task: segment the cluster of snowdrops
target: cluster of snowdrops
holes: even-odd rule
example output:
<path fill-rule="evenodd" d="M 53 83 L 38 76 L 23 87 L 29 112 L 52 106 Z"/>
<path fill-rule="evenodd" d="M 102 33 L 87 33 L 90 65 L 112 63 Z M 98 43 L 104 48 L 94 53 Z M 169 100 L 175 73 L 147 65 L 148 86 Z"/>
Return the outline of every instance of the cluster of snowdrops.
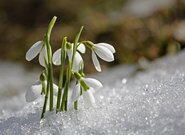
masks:
<path fill-rule="evenodd" d="M 93 94 L 96 89 L 103 87 L 101 82 L 93 78 L 86 78 L 84 72 L 84 62 L 81 55 L 85 53 L 87 47 L 92 51 L 92 61 L 97 71 L 101 72 L 101 67 L 99 62 L 97 56 L 105 61 L 110 62 L 114 60 L 114 56 L 115 50 L 113 46 L 109 44 L 105 43 L 99 43 L 95 44 L 90 41 L 79 41 L 80 36 L 83 29 L 83 26 L 79 31 L 76 36 L 74 42 L 69 42 L 65 36 L 62 40 L 61 47 L 56 52 L 52 54 L 52 50 L 50 42 L 50 37 L 52 29 L 56 21 L 57 17 L 54 16 L 49 24 L 48 29 L 43 39 L 43 40 L 37 42 L 27 51 L 26 56 L 26 60 L 30 61 L 38 55 L 39 55 L 39 61 L 40 65 L 44 67 L 44 69 L 40 75 L 40 79 L 27 90 L 25 96 L 27 102 L 31 102 L 35 100 L 40 96 L 45 96 L 41 117 L 42 119 L 48 107 L 49 111 L 55 111 L 57 112 L 66 111 L 73 108 L 78 110 L 78 100 L 80 96 L 82 96 L 85 104 L 89 106 L 95 104 L 95 99 Z M 60 66 L 60 70 L 59 79 L 58 85 L 54 84 L 53 77 L 53 64 L 59 66 Z M 75 85 L 69 97 L 69 89 L 72 77 L 75 78 Z M 56 107 L 54 104 L 54 98 L 56 98 Z"/>

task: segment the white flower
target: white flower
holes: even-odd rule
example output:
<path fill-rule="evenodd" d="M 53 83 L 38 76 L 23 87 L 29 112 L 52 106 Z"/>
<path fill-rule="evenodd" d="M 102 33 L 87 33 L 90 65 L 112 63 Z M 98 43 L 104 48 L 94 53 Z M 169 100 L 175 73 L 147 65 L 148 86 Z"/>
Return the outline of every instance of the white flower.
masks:
<path fill-rule="evenodd" d="M 115 52 L 115 50 L 113 46 L 109 44 L 105 43 L 96 43 L 98 44 L 94 44 L 92 51 L 92 57 L 93 63 L 97 71 L 101 72 L 101 68 L 100 64 L 96 55 L 97 55 L 103 60 L 109 62 L 114 61 L 114 55 L 113 55 Z"/>
<path fill-rule="evenodd" d="M 86 84 L 90 87 L 94 89 L 97 89 L 103 87 L 102 83 L 99 81 L 93 78 L 82 78 Z"/>
<path fill-rule="evenodd" d="M 41 85 L 40 81 L 37 81 L 26 91 L 25 96 L 26 102 L 31 102 L 35 100 L 40 96 L 41 96 L 42 88 L 42 83 Z M 53 84 L 54 94 L 57 95 L 58 87 L 56 84 Z M 47 83 L 48 82 L 44 81 L 46 87 L 47 84 Z"/>
<path fill-rule="evenodd" d="M 80 83 L 78 83 L 75 87 L 72 92 L 70 103 L 69 107 L 70 106 L 72 106 L 70 105 L 74 103 L 73 102 L 77 100 L 80 96 L 81 90 L 82 89 L 82 94 L 84 101 L 84 102 L 86 106 L 90 106 L 94 104 L 95 104 L 95 99 L 93 93 L 95 92 L 94 89 L 97 89 L 103 87 L 103 86 L 100 81 L 97 80 L 92 78 L 82 78 L 83 81 L 90 87 L 87 91 L 83 90 L 83 87 L 80 86 Z"/>
<path fill-rule="evenodd" d="M 80 63 L 83 63 L 83 60 L 79 52 L 84 53 L 85 53 L 85 46 L 82 44 L 80 44 L 77 49 L 78 50 L 75 55 L 74 59 L 73 68 L 72 66 L 73 71 L 77 72 L 80 68 Z M 61 63 L 61 48 L 57 50 L 53 55 L 53 64 L 56 65 L 60 65 Z M 73 60 L 72 59 L 73 51 L 73 45 L 72 43 L 72 48 L 68 49 L 66 49 L 66 50 L 68 57 L 69 61 Z"/>
<path fill-rule="evenodd" d="M 95 98 L 94 97 L 92 88 L 89 89 L 89 90 L 85 92 L 83 91 L 82 93 L 84 102 L 87 107 L 91 106 L 95 104 Z"/>
<path fill-rule="evenodd" d="M 47 56 L 47 52 L 45 44 L 43 41 L 39 41 L 34 44 L 33 45 L 27 52 L 26 55 L 26 59 L 27 61 L 31 61 L 33 59 L 39 54 L 39 60 L 40 66 L 41 64 L 44 68 L 45 67 L 45 63 L 44 56 L 47 62 L 48 61 L 47 58 L 48 60 Z"/>

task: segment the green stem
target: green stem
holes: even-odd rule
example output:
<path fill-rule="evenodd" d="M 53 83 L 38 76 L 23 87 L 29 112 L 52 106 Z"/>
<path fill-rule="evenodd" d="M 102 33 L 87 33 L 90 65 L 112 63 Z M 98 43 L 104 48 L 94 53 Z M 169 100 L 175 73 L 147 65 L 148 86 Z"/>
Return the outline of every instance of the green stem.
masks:
<path fill-rule="evenodd" d="M 62 111 L 67 111 L 67 107 L 68 101 L 67 102 L 68 98 L 68 90 L 70 82 L 69 73 L 69 69 L 71 68 L 69 68 L 71 64 L 69 64 L 69 66 L 67 70 L 66 79 L 66 81 L 64 87 L 64 91 L 62 99 L 61 108 Z"/>
<path fill-rule="evenodd" d="M 45 67 L 45 72 L 47 73 L 45 73 L 47 77 L 47 85 L 45 93 L 45 98 L 43 107 L 41 116 L 41 120 L 44 116 L 45 111 L 46 112 L 47 103 L 48 99 L 49 87 L 49 82 L 48 84 L 49 80 L 49 77 L 50 79 L 48 72 L 48 66 L 46 58 L 46 56 L 44 56 L 44 61 L 46 66 Z"/>
<path fill-rule="evenodd" d="M 64 111 L 64 110 L 67 111 L 68 101 L 68 91 L 70 83 L 70 81 L 72 70 L 73 65 L 75 56 L 77 49 L 78 42 L 82 31 L 83 30 L 83 26 L 82 26 L 78 34 L 76 35 L 74 44 L 73 49 L 72 60 L 70 61 L 69 62 L 68 68 L 66 81 L 64 89 L 64 92 L 61 105 L 61 110 Z"/>
<path fill-rule="evenodd" d="M 49 24 L 48 29 L 48 31 L 46 33 L 46 38 L 45 36 L 46 42 L 47 51 L 48 57 L 48 71 L 49 79 L 48 79 L 50 86 L 49 84 L 50 88 L 50 105 L 49 110 L 52 111 L 53 109 L 53 95 L 54 97 L 53 92 L 53 74 L 52 59 L 52 52 L 50 42 L 50 37 L 52 29 L 56 21 L 57 17 L 55 16 L 54 16 Z"/>
<path fill-rule="evenodd" d="M 44 103 L 41 116 L 41 120 L 44 116 L 45 111 L 46 112 L 47 103 L 48 99 L 49 87 L 49 83 L 48 84 L 47 82 L 47 87 L 45 97 Z M 48 74 L 47 81 L 48 82 L 50 81 L 49 80 L 50 76 Z"/>
<path fill-rule="evenodd" d="M 74 109 L 77 110 L 78 110 L 78 101 L 77 99 L 74 103 Z M 80 87 L 80 97 L 82 94 L 82 87 Z"/>
<path fill-rule="evenodd" d="M 50 22 L 48 28 L 46 35 L 47 33 L 48 40 L 50 40 L 50 38 L 51 32 L 56 21 L 57 17 L 55 15 Z"/>
<path fill-rule="evenodd" d="M 59 84 L 58 91 L 57 100 L 56 111 L 57 113 L 60 107 L 61 98 L 62 92 L 63 82 L 64 72 L 64 68 L 66 53 L 65 48 L 66 50 L 67 37 L 64 37 L 62 42 L 61 51 L 61 65 L 60 69 Z"/>
<path fill-rule="evenodd" d="M 78 101 L 77 99 L 74 103 L 74 109 L 77 110 L 78 110 Z"/>
<path fill-rule="evenodd" d="M 53 111 L 53 96 L 54 98 L 53 89 L 53 69 L 51 64 L 49 64 L 50 68 L 49 67 L 50 71 L 49 69 L 50 79 L 50 86 L 49 84 L 50 88 L 50 105 L 49 110 L 52 111 Z"/>
<path fill-rule="evenodd" d="M 44 94 L 46 94 L 46 90 L 45 83 L 43 80 L 41 83 L 42 84 L 42 88 L 41 95 Z"/>

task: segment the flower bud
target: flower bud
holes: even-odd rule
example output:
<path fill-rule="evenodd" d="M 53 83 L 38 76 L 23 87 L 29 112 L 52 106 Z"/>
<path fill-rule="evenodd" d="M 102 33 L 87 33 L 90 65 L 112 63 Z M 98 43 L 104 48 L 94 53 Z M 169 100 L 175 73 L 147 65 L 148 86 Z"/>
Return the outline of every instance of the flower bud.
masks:
<path fill-rule="evenodd" d="M 45 94 L 46 90 L 46 77 L 45 72 L 42 72 L 40 76 L 40 82 L 42 85 L 42 89 L 41 94 Z"/>
<path fill-rule="evenodd" d="M 44 72 L 42 72 L 40 76 L 40 81 L 43 82 L 46 80 L 46 76 Z"/>
<path fill-rule="evenodd" d="M 72 44 L 68 42 L 67 41 L 66 48 L 70 50 L 71 48 L 72 50 Z"/>

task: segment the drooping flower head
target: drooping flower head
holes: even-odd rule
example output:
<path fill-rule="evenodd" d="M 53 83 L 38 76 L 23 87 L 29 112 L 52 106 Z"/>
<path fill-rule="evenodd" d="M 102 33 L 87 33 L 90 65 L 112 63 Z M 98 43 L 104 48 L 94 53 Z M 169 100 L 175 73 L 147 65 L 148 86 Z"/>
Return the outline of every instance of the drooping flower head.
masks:
<path fill-rule="evenodd" d="M 26 59 L 27 61 L 31 61 L 33 59 L 39 54 L 39 60 L 40 66 L 41 64 L 44 68 L 45 66 L 45 60 L 47 63 L 48 59 L 47 56 L 46 46 L 44 42 L 45 41 L 38 41 L 34 44 L 33 44 L 31 48 L 27 51 L 26 55 Z"/>
<path fill-rule="evenodd" d="M 84 44 L 88 46 L 92 51 L 92 60 L 96 70 L 100 72 L 101 72 L 101 67 L 98 59 L 97 56 L 103 60 L 109 62 L 115 61 L 114 60 L 114 55 L 113 55 L 115 52 L 115 50 L 113 46 L 109 44 L 105 43 L 99 43 L 95 44 L 89 41 L 85 41 Z"/>
<path fill-rule="evenodd" d="M 79 44 L 77 48 L 78 51 L 75 53 L 74 61 L 72 69 L 73 69 L 73 71 L 77 72 L 79 70 L 80 66 L 79 67 L 80 63 L 83 63 L 83 60 L 79 52 L 84 53 L 85 53 L 85 49 L 86 50 L 84 45 L 83 44 Z M 57 50 L 56 51 L 53 55 L 53 64 L 56 65 L 60 65 L 61 63 L 61 50 L 62 52 L 61 48 Z M 74 44 L 67 44 L 68 46 L 66 48 L 67 55 L 70 62 L 72 60 L 73 50 L 73 48 Z"/>
<path fill-rule="evenodd" d="M 25 96 L 26 102 L 32 102 L 42 95 L 42 91 L 43 87 L 42 82 L 41 84 L 40 80 L 38 80 L 26 91 Z M 55 84 L 53 84 L 54 94 L 56 95 L 58 90 L 58 86 Z M 47 84 L 47 83 L 45 80 L 44 83 L 45 87 Z"/>
<path fill-rule="evenodd" d="M 78 82 L 72 92 L 71 101 L 70 103 L 72 103 L 78 99 L 82 94 L 84 101 L 84 102 L 86 106 L 90 106 L 94 104 L 95 104 L 95 99 L 93 94 L 95 91 L 95 89 L 99 89 L 99 88 L 103 87 L 103 86 L 100 81 L 97 80 L 93 78 L 87 78 L 83 77 L 78 73 L 75 72 L 75 75 L 78 80 Z"/>

